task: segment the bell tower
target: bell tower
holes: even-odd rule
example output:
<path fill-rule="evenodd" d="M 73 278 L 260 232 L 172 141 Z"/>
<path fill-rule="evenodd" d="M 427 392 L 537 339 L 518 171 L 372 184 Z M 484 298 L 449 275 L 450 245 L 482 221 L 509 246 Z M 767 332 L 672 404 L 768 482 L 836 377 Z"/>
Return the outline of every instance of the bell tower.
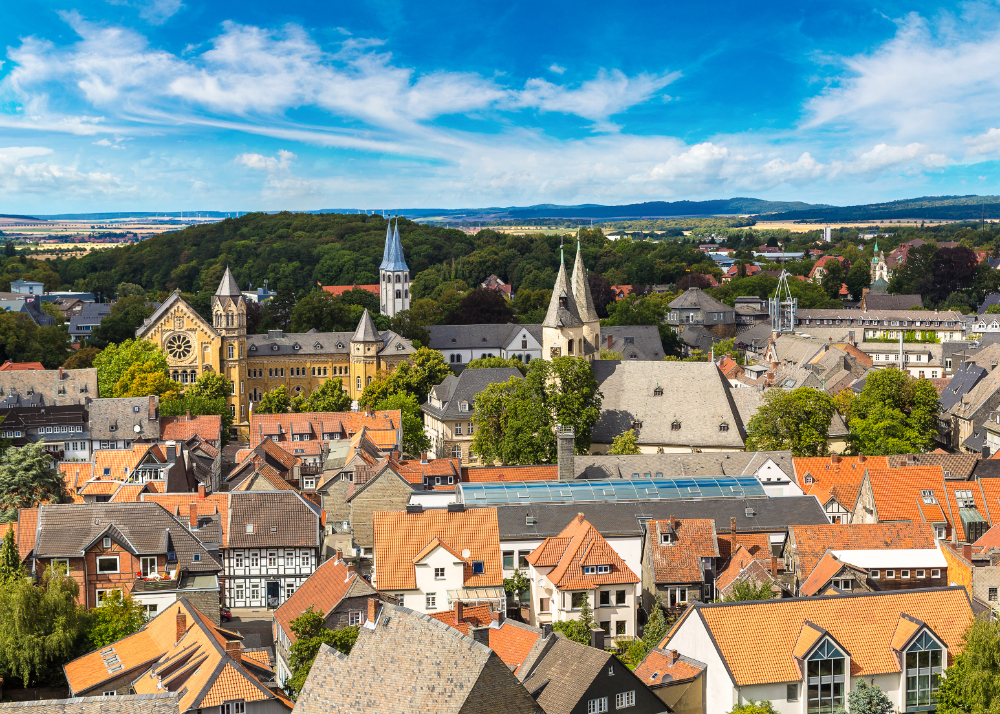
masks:
<path fill-rule="evenodd" d="M 214 327 L 221 337 L 219 362 L 221 374 L 230 382 L 229 406 L 236 424 L 245 424 L 248 420 L 247 403 L 245 398 L 246 360 L 246 302 L 228 266 L 217 290 L 211 300 Z"/>
<path fill-rule="evenodd" d="M 398 216 L 394 229 L 390 220 L 387 226 L 387 232 L 382 263 L 379 268 L 380 274 L 380 310 L 382 314 L 391 317 L 405 310 L 409 310 L 410 304 L 409 286 L 410 280 L 409 270 L 404 257 L 398 226 Z"/>

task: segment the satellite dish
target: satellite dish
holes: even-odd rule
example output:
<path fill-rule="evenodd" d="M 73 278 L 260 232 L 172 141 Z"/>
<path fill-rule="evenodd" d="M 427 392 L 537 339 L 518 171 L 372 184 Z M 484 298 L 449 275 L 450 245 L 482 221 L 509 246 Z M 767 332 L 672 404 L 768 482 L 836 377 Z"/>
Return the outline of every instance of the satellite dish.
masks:
<path fill-rule="evenodd" d="M 466 558 L 470 557 L 471 553 L 472 552 L 468 549 L 463 549 L 462 554 L 462 558 Z"/>
<path fill-rule="evenodd" d="M 548 585 L 547 584 L 544 578 L 540 578 L 538 582 L 539 587 L 545 587 Z"/>
<path fill-rule="evenodd" d="M 138 424 L 137 424 L 133 426 L 133 430 L 136 434 L 137 433 L 141 432 L 141 426 Z"/>

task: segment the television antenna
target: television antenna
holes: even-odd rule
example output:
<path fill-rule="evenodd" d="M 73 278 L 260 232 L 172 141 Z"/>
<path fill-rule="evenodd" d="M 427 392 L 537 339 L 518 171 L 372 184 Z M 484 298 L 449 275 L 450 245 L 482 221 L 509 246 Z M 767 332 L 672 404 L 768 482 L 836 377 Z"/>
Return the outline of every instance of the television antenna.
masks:
<path fill-rule="evenodd" d="M 769 301 L 769 311 L 771 318 L 773 333 L 794 333 L 797 310 L 797 299 L 792 297 L 789 289 L 787 280 L 789 273 L 783 269 L 774 295 Z"/>

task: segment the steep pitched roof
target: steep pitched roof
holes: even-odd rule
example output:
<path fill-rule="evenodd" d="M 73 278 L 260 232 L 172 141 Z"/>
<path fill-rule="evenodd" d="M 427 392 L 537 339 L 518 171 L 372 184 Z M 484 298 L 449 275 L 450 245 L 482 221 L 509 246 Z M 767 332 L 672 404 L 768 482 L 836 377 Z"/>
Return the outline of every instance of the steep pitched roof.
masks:
<path fill-rule="evenodd" d="M 215 293 L 216 297 L 230 297 L 239 298 L 242 294 L 236 281 L 228 265 Z"/>
<path fill-rule="evenodd" d="M 612 653 L 587 646 L 565 638 L 557 638 L 543 658 L 524 681 L 525 688 L 531 693 L 541 688 L 535 698 L 547 714 L 571 714 L 589 689 L 583 683 L 591 683 L 605 672 L 609 664 L 617 661 Z"/>
<path fill-rule="evenodd" d="M 366 581 L 348 568 L 342 560 L 330 559 L 321 564 L 291 596 L 275 610 L 273 616 L 275 621 L 293 644 L 297 638 L 291 628 L 291 622 L 311 607 L 325 617 L 347 596 L 357 596 L 374 595 L 378 592 Z"/>
<path fill-rule="evenodd" d="M 944 520 L 952 526 L 957 515 L 950 512 L 943 471 L 940 466 L 911 466 L 903 468 L 865 469 L 874 499 L 875 511 L 879 521 L 940 522 Z M 931 492 L 933 497 L 924 498 L 923 491 Z"/>
<path fill-rule="evenodd" d="M 851 657 L 851 677 L 900 672 L 900 660 L 891 646 L 902 616 L 920 619 L 946 644 L 950 660 L 962 651 L 962 636 L 972 616 L 970 601 L 963 586 L 935 589 L 849 594 L 827 597 L 795 598 L 748 602 L 706 604 L 697 602 L 689 608 L 660 645 L 660 649 L 670 649 L 672 638 L 690 617 L 700 618 L 737 686 L 769 683 L 801 681 L 802 673 L 794 654 L 805 625 L 830 634 Z M 757 647 L 746 647 L 752 641 L 759 643 Z M 823 634 L 811 640 L 817 643 Z M 755 637 L 762 632 L 768 637 Z"/>
<path fill-rule="evenodd" d="M 500 656 L 501 660 L 511 669 L 513 673 L 517 674 L 528 653 L 543 634 L 542 630 L 512 620 L 507 617 L 499 627 L 491 627 L 488 632 L 489 638 L 489 647 Z"/>
<path fill-rule="evenodd" d="M 461 472 L 462 481 L 475 483 L 482 482 L 554 480 L 558 479 L 558 467 L 554 465 L 540 465 L 536 466 L 496 466 L 474 467 L 462 467 Z"/>
<path fill-rule="evenodd" d="M 575 300 L 578 308 L 581 320 L 586 323 L 600 321 L 595 308 L 586 270 L 583 263 L 581 245 L 578 238 L 577 250 L 571 282 Z"/>
<path fill-rule="evenodd" d="M 891 522 L 872 524 L 840 524 L 801 526 L 789 526 L 789 543 L 798 559 L 800 577 L 805 581 L 817 566 L 827 551 L 871 550 L 880 549 L 888 550 L 937 549 L 937 542 L 932 524 L 916 522 Z"/>
<path fill-rule="evenodd" d="M 235 492 L 230 494 L 229 511 L 226 546 L 234 548 L 255 547 L 318 547 L 320 543 L 319 508 L 293 491 L 263 491 L 259 492 Z"/>
<path fill-rule="evenodd" d="M 192 503 L 200 520 L 207 516 L 213 522 L 217 522 L 220 527 L 221 544 L 225 545 L 227 537 L 229 524 L 229 494 L 225 493 L 207 495 L 203 498 L 194 493 L 177 494 L 173 493 L 147 493 L 140 494 L 139 499 L 143 502 L 158 503 L 170 513 L 180 520 L 182 524 L 188 524 Z M 198 537 L 198 531 L 193 532 Z"/>
<path fill-rule="evenodd" d="M 462 618 L 458 619 L 457 607 L 450 610 L 429 613 L 430 617 L 438 620 L 456 629 L 466 635 L 470 634 L 469 627 L 481 627 L 489 625 L 492 621 L 492 613 L 488 604 L 463 607 Z"/>
<path fill-rule="evenodd" d="M 118 695 L 112 698 L 103 696 L 78 697 L 69 699 L 28 701 L 0 703 L 0 712 L 19 712 L 43 714 L 179 714 L 179 692 L 161 692 L 153 694 Z"/>
<path fill-rule="evenodd" d="M 397 216 L 395 227 L 392 226 L 391 221 L 387 223 L 387 231 L 382 262 L 379 269 L 383 271 L 408 271 L 404 253 L 398 228 L 398 218 Z"/>
<path fill-rule="evenodd" d="M 555 562 L 547 577 L 557 589 L 580 589 L 593 588 L 603 584 L 628 583 L 639 582 L 639 578 L 603 537 L 586 519 L 583 513 L 579 513 L 562 531 L 556 538 L 544 541 L 527 557 L 528 562 L 536 567 L 544 567 L 543 563 Z M 611 572 L 584 574 L 584 566 L 609 565 Z M 558 561 L 553 557 L 560 550 Z"/>
<path fill-rule="evenodd" d="M 561 260 L 555 283 L 546 315 L 542 323 L 543 327 L 557 328 L 568 327 L 576 327 L 583 324 L 570 281 L 563 261 Z"/>
<path fill-rule="evenodd" d="M 634 672 L 648 687 L 655 688 L 666 685 L 678 684 L 695 678 L 707 668 L 706 664 L 680 654 L 675 658 L 672 653 L 659 649 L 652 649 L 636 668 Z"/>
<path fill-rule="evenodd" d="M 800 587 L 800 594 L 807 596 L 814 595 L 822 589 L 836 573 L 840 571 L 844 564 L 836 557 L 832 551 L 827 551 Z"/>
<path fill-rule="evenodd" d="M 222 420 L 221 415 L 200 415 L 191 416 L 161 417 L 160 421 L 161 439 L 185 442 L 195 436 L 207 441 L 219 442 L 221 436 Z"/>
<path fill-rule="evenodd" d="M 370 314 L 367 309 L 365 309 L 352 338 L 351 342 L 380 342 L 381 339 Z"/>
<path fill-rule="evenodd" d="M 648 524 L 649 532 L 649 545 L 655 582 L 660 583 L 675 583 L 698 582 L 702 581 L 702 572 L 700 566 L 700 557 L 719 557 L 719 553 L 714 520 L 708 519 L 672 519 L 652 521 Z M 663 536 L 668 536 L 671 542 L 663 544 Z"/>

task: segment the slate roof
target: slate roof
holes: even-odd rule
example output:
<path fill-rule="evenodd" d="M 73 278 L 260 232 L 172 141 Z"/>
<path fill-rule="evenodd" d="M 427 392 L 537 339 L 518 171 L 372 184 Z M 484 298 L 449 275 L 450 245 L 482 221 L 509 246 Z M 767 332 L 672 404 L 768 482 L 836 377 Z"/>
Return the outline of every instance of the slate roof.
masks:
<path fill-rule="evenodd" d="M 933 526 L 928 523 L 897 522 L 893 523 L 861 524 L 857 523 L 803 526 L 795 524 L 789 528 L 788 548 L 797 556 L 799 576 L 802 580 L 807 579 L 828 550 L 838 551 L 882 549 L 886 550 L 937 549 L 937 543 Z"/>
<path fill-rule="evenodd" d="M 683 292 L 681 295 L 669 303 L 669 307 L 676 310 L 683 309 L 698 309 L 708 312 L 733 312 L 734 308 L 720 302 L 700 288 L 692 287 Z"/>
<path fill-rule="evenodd" d="M 89 404 L 89 426 L 91 438 L 95 440 L 120 440 L 129 441 L 141 438 L 152 441 L 160 440 L 159 411 L 159 399 L 156 395 L 151 397 L 107 398 L 96 398 Z M 140 427 L 139 431 L 134 430 L 136 425 Z"/>
<path fill-rule="evenodd" d="M 384 247 L 383 259 L 380 265 L 380 271 L 409 271 L 405 258 L 404 251 L 398 229 L 398 216 L 394 227 L 387 221 L 387 232 Z"/>
<path fill-rule="evenodd" d="M 639 578 L 597 530 L 579 513 L 556 537 L 547 539 L 526 557 L 528 562 L 536 567 L 553 567 L 546 577 L 559 590 L 594 589 L 600 585 L 639 582 Z M 584 574 L 583 567 L 592 565 L 610 565 L 610 573 Z"/>
<path fill-rule="evenodd" d="M 497 368 L 464 369 L 459 376 L 448 375 L 442 384 L 431 388 L 431 393 L 445 405 L 440 408 L 427 401 L 422 406 L 423 411 L 441 420 L 460 419 L 471 419 L 474 414 L 474 397 L 492 384 L 505 382 L 511 378 L 522 379 L 521 371 L 512 367 Z M 468 403 L 468 411 L 460 411 L 459 407 L 462 402 Z M 441 392 L 435 391 L 442 387 Z"/>
<path fill-rule="evenodd" d="M 216 297 L 230 297 L 239 298 L 242 294 L 229 266 L 227 265 L 225 272 L 215 293 Z"/>
<path fill-rule="evenodd" d="M 601 326 L 599 349 L 609 349 L 622 354 L 623 360 L 637 359 L 642 360 L 660 360 L 664 357 L 662 344 L 658 329 L 655 325 L 642 325 L 638 326 Z M 610 347 L 607 341 L 611 338 Z"/>
<path fill-rule="evenodd" d="M 66 699 L 0 703 L 0 712 L 24 712 L 28 714 L 178 714 L 180 694 L 176 692 L 159 692 L 154 694 L 122 695 L 113 697 L 95 696 Z"/>
<path fill-rule="evenodd" d="M 828 524 L 829 520 L 815 498 L 807 496 L 789 496 L 779 498 L 741 499 L 707 499 L 687 501 L 639 501 L 623 503 L 527 504 L 498 505 L 496 509 L 500 538 L 507 540 L 550 537 L 558 535 L 579 512 L 584 512 L 586 518 L 604 537 L 633 535 L 640 536 L 645 532 L 643 526 L 646 521 L 667 518 L 672 515 L 678 518 L 711 518 L 716 521 L 716 533 L 729 533 L 731 518 L 736 518 L 738 531 L 755 531 L 778 532 L 793 524 Z M 753 508 L 753 516 L 746 516 L 747 507 Z"/>
<path fill-rule="evenodd" d="M 648 539 L 651 564 L 656 583 L 678 583 L 701 582 L 702 576 L 700 565 L 700 557 L 719 557 L 719 549 L 716 537 L 714 520 L 708 519 L 673 519 L 673 523 L 669 519 L 650 522 Z M 670 534 L 671 542 L 666 544 L 662 543 L 662 535 Z"/>
<path fill-rule="evenodd" d="M 321 545 L 319 508 L 293 491 L 266 491 L 262 492 L 235 492 L 230 494 L 226 546 L 231 548 L 298 547 L 317 547 Z M 252 524 L 252 532 L 247 531 Z"/>
<path fill-rule="evenodd" d="M 347 358 L 350 353 L 350 344 L 355 332 L 325 332 L 289 333 L 278 330 L 258 335 L 247 335 L 247 351 L 249 356 L 329 355 L 340 354 Z M 411 342 L 389 330 L 377 334 L 382 343 L 378 354 L 406 356 L 415 352 Z"/>
<path fill-rule="evenodd" d="M 637 474 L 645 479 L 647 473 L 653 478 L 659 474 L 672 479 L 680 476 L 708 476 L 752 474 L 769 459 L 794 479 L 791 451 L 749 451 L 745 452 L 713 452 L 648 454 L 623 456 L 607 455 L 574 455 L 574 470 L 576 478 L 634 478 Z"/>
<path fill-rule="evenodd" d="M 321 647 L 295 706 L 296 714 L 356 714 L 360 712 L 392 712 L 396 714 L 458 714 L 462 712 L 489 712 L 493 714 L 545 714 L 496 653 L 484 645 L 433 618 L 402 607 L 387 604 L 382 606 L 374 627 L 362 626 L 355 644 L 347 656 L 325 645 Z"/>
<path fill-rule="evenodd" d="M 981 366 L 970 361 L 964 361 L 959 364 L 945 389 L 940 393 L 941 413 L 945 413 L 962 400 L 963 396 L 968 394 L 989 372 L 988 366 Z"/>
<path fill-rule="evenodd" d="M 485 572 L 473 575 L 471 561 L 465 566 L 465 587 L 489 587 L 501 585 L 503 579 L 497 525 L 497 511 L 491 507 L 453 512 L 443 509 L 426 509 L 415 514 L 403 511 L 375 512 L 373 516 L 376 584 L 383 592 L 416 589 L 414 560 L 436 537 L 457 553 L 470 550 L 468 561 L 483 560 Z"/>
<path fill-rule="evenodd" d="M 934 466 L 941 466 L 946 479 L 964 481 L 970 479 L 980 459 L 979 454 L 961 453 L 928 453 L 924 454 L 914 454 L 892 455 L 886 457 L 889 468 L 897 468 L 906 466 L 909 459 L 913 465 Z"/>
<path fill-rule="evenodd" d="M 187 527 L 159 504 L 146 502 L 126 503 L 49 504 L 40 506 L 34 554 L 36 558 L 79 556 L 99 538 L 109 536 L 119 540 L 119 544 L 134 555 L 157 554 L 173 551 L 177 553 L 177 569 L 193 572 L 219 572 L 223 567 L 190 531 Z M 193 556 L 196 552 L 201 555 L 200 561 L 194 561 Z"/>
<path fill-rule="evenodd" d="M 547 714 L 569 714 L 577 709 L 583 698 L 589 691 L 589 685 L 601 676 L 605 677 L 608 666 L 613 664 L 625 668 L 612 653 L 587 646 L 565 638 L 557 638 L 543 658 L 524 680 L 524 686 L 530 693 L 541 688 L 535 699 Z"/>
<path fill-rule="evenodd" d="M 542 340 L 541 325 L 504 323 L 504 324 L 433 325 L 427 327 L 430 336 L 429 348 L 437 350 L 484 349 L 502 349 L 511 341 L 517 332 L 526 330 L 541 344 Z"/>
<path fill-rule="evenodd" d="M 850 654 L 851 678 L 900 672 L 900 661 L 892 646 L 901 618 L 908 617 L 924 623 L 946 644 L 950 661 L 962 651 L 962 636 L 972 616 L 969 599 L 964 587 L 847 594 L 825 597 L 794 598 L 732 603 L 693 603 L 659 646 L 669 650 L 672 638 L 690 617 L 700 618 L 737 686 L 800 681 L 802 674 L 794 655 L 804 627 L 810 625 L 828 633 Z M 755 642 L 758 646 L 748 647 L 747 642 Z M 768 637 L 756 636 L 765 631 Z"/>
<path fill-rule="evenodd" d="M 868 293 L 865 297 L 865 303 L 867 310 L 909 310 L 913 307 L 923 308 L 922 299 L 920 295 L 897 295 L 877 293 Z"/>
<path fill-rule="evenodd" d="M 57 406 L 79 404 L 87 404 L 98 397 L 97 371 L 93 368 L 86 369 L 32 370 L 17 370 L 0 372 L 0 397 L 6 403 L 13 402 L 12 406 Z M 16 398 L 10 401 L 11 394 Z"/>
<path fill-rule="evenodd" d="M 746 437 L 744 426 L 732 397 L 729 383 L 713 363 L 626 361 L 595 361 L 593 370 L 603 396 L 601 416 L 592 430 L 592 440 L 599 444 L 610 444 L 615 437 L 641 423 L 637 431 L 637 441 L 640 445 L 647 444 L 694 447 L 725 447 L 742 451 Z M 662 390 L 662 395 L 657 396 L 657 389 Z"/>
<path fill-rule="evenodd" d="M 557 328 L 582 326 L 583 322 L 572 285 L 564 261 L 560 260 L 559 268 L 545 317 L 542 323 L 543 327 Z"/>

